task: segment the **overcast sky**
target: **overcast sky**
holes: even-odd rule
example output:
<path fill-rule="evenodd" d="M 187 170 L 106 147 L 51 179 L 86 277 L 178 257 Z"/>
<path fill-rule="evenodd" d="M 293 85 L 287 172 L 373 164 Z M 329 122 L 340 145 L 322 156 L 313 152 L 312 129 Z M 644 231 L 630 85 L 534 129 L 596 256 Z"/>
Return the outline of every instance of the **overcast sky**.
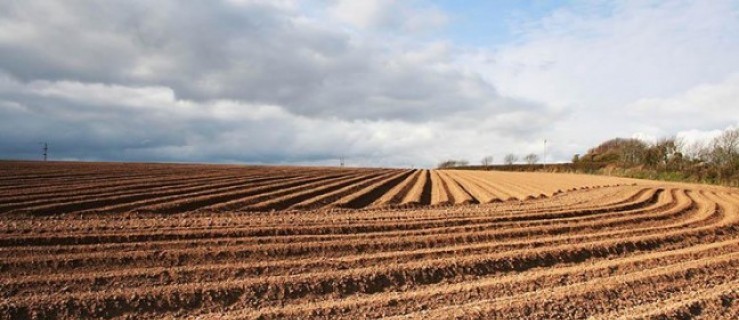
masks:
<path fill-rule="evenodd" d="M 169 1 L 62 1 L 0 0 L 0 159 L 41 159 L 41 142 L 49 142 L 51 159 L 78 160 L 203 162 L 337 165 L 342 154 L 352 166 L 430 167 L 447 158 L 464 159 L 477 164 L 484 155 L 493 155 L 498 164 L 507 153 L 536 153 L 550 161 L 565 161 L 606 139 L 617 137 L 653 138 L 676 135 L 690 139 L 707 138 L 724 129 L 739 126 L 739 1 L 543 1 L 504 0 L 490 1 L 291 0 Z"/>

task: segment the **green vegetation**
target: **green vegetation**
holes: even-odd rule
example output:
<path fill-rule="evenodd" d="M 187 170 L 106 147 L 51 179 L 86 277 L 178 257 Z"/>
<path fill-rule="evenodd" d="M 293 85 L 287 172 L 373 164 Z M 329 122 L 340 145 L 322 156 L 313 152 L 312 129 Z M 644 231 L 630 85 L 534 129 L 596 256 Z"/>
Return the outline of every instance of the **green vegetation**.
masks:
<path fill-rule="evenodd" d="M 705 144 L 697 143 L 688 145 L 676 138 L 663 138 L 654 143 L 647 143 L 640 140 L 618 138 L 609 140 L 590 150 L 584 156 L 576 155 L 573 159 L 573 164 L 576 168 L 580 164 L 595 163 L 606 164 L 595 172 L 597 173 L 637 178 L 676 181 L 698 182 L 734 186 L 739 186 L 739 129 L 727 130 L 710 142 Z"/>

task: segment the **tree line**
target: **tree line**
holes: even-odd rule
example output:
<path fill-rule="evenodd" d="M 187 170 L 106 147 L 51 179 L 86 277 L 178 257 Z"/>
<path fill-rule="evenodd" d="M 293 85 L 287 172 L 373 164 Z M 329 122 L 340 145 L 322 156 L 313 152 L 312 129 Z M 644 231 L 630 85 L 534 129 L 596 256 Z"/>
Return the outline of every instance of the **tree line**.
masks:
<path fill-rule="evenodd" d="M 519 157 L 514 154 L 508 154 L 503 159 L 503 165 L 493 165 L 493 156 L 487 156 L 482 159 L 479 166 L 470 165 L 467 160 L 449 160 L 439 163 L 438 168 L 444 169 L 457 168 L 490 170 L 541 171 L 539 170 L 578 172 L 615 175 L 637 178 L 698 182 L 739 186 L 739 128 L 726 130 L 710 141 L 687 143 L 683 140 L 675 137 L 663 138 L 653 142 L 648 142 L 632 138 L 617 138 L 608 140 L 582 154 L 575 154 L 571 162 L 545 166 L 537 165 L 539 157 L 532 153 L 523 157 L 524 164 L 519 164 Z"/>
<path fill-rule="evenodd" d="M 465 160 L 445 160 L 437 165 L 437 169 L 444 169 L 465 167 L 469 167 L 470 165 L 469 161 Z M 524 162 L 529 165 L 533 165 L 538 163 L 540 158 L 537 154 L 531 153 L 524 156 L 523 159 Z M 507 154 L 503 159 L 503 165 L 511 165 L 519 163 L 519 157 L 514 154 Z M 483 168 L 489 168 L 493 166 L 494 156 L 486 156 L 481 159 L 480 164 Z"/>
<path fill-rule="evenodd" d="M 614 174 L 640 178 L 702 182 L 739 186 L 739 128 L 726 130 L 710 141 L 687 143 L 683 140 L 673 137 L 660 139 L 651 143 L 636 139 L 617 138 L 606 141 L 591 149 L 585 155 L 575 155 L 572 160 L 576 168 L 578 164 L 596 163 L 605 164 L 604 170 L 608 170 Z"/>

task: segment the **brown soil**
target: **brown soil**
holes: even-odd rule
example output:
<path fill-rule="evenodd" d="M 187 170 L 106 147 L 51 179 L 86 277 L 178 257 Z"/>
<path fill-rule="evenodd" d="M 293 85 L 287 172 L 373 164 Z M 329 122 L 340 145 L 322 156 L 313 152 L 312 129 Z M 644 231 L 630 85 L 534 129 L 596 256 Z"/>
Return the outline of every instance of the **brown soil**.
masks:
<path fill-rule="evenodd" d="M 674 318 L 735 319 L 739 317 L 739 197 L 737 189 L 566 174 L 381 169 L 145 164 L 0 162 L 0 319 L 161 318 L 236 319 L 349 319 L 372 318 L 423 319 L 558 319 Z"/>

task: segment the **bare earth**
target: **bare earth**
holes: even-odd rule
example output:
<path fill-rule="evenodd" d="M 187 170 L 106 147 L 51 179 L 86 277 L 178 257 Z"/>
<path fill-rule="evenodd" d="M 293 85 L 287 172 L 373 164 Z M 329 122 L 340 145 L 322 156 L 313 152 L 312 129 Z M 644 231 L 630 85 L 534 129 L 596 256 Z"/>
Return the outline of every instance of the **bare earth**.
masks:
<path fill-rule="evenodd" d="M 583 175 L 466 171 L 148 164 L 0 162 L 0 319 L 159 318 L 228 319 L 352 319 L 375 318 L 406 319 L 584 319 L 739 318 L 739 191 L 735 189 Z"/>

